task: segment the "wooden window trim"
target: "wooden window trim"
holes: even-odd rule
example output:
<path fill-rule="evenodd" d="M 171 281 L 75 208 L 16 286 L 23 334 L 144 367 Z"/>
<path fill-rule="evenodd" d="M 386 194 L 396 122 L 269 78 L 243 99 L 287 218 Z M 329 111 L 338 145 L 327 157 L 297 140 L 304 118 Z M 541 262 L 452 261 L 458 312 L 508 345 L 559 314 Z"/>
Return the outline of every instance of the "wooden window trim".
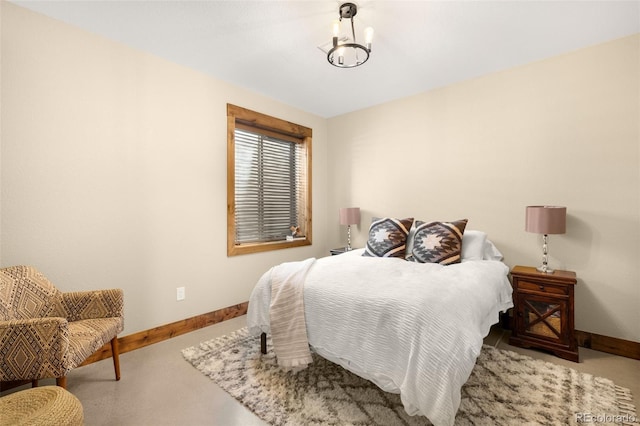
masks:
<path fill-rule="evenodd" d="M 312 245 L 312 129 L 227 103 L 227 255 L 231 256 L 269 251 L 294 247 Z M 306 151 L 307 165 L 307 176 L 305 218 L 305 239 L 290 241 L 277 241 L 246 243 L 239 245 L 235 245 L 235 129 L 237 125 L 240 129 L 246 126 L 260 129 L 266 133 L 277 133 L 279 137 L 298 142 L 303 143 Z"/>

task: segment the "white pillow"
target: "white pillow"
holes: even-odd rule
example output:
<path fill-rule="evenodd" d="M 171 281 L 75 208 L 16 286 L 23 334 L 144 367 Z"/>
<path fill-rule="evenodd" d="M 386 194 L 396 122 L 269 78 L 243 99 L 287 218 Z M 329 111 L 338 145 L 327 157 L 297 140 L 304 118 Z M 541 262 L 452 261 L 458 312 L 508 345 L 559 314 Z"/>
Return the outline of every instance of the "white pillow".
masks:
<path fill-rule="evenodd" d="M 462 239 L 462 244 L 461 255 L 462 261 L 471 260 L 484 260 L 487 238 L 487 234 L 481 231 L 473 230 L 465 230 Z"/>
<path fill-rule="evenodd" d="M 502 254 L 497 248 L 491 241 L 487 239 L 485 243 L 484 253 L 483 258 L 485 260 L 491 260 L 502 261 L 504 257 L 503 256 Z"/>

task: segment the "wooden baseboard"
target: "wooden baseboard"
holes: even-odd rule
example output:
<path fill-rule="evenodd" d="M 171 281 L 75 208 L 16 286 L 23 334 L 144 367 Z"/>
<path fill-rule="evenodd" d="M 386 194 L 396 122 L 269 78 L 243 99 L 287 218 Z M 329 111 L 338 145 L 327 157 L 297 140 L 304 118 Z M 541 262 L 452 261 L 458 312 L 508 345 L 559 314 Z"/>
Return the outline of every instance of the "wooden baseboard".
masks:
<path fill-rule="evenodd" d="M 248 302 L 242 303 L 193 317 L 140 332 L 118 338 L 119 348 L 120 354 L 135 350 L 156 343 L 205 327 L 246 314 L 248 306 Z M 93 363 L 111 357 L 111 345 L 108 343 L 86 360 L 81 366 Z"/>
<path fill-rule="evenodd" d="M 12 389 L 16 387 L 32 383 L 32 381 L 30 380 L 21 380 L 23 381 L 0 382 L 0 392 L 3 392 L 7 390 Z"/>
<path fill-rule="evenodd" d="M 156 343 L 211 325 L 246 314 L 249 302 L 239 304 L 155 328 L 118 338 L 120 353 L 124 353 Z M 640 343 L 578 330 L 575 330 L 575 338 L 579 346 L 616 355 L 640 360 Z M 106 344 L 103 348 L 86 360 L 82 365 L 88 364 L 111 357 L 111 349 L 110 344 Z M 510 329 L 512 319 L 508 317 L 502 317 L 502 324 L 504 328 Z"/>
<path fill-rule="evenodd" d="M 579 346 L 603 352 L 625 357 L 640 360 L 640 343 L 612 337 L 597 334 L 578 330 L 575 330 L 575 334 L 576 340 Z"/>

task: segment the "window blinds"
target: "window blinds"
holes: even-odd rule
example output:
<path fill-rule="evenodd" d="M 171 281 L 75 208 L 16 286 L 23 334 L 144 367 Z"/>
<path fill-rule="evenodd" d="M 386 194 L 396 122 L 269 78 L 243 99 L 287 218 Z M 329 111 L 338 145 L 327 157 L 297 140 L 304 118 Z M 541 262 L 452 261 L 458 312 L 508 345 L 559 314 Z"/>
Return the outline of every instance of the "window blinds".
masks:
<path fill-rule="evenodd" d="M 306 164 L 302 144 L 259 133 L 259 130 L 251 131 L 235 128 L 235 244 L 264 241 L 284 240 L 287 235 L 291 235 L 290 227 L 304 224 L 302 213 L 299 209 L 304 193 L 306 174 L 304 168 Z"/>

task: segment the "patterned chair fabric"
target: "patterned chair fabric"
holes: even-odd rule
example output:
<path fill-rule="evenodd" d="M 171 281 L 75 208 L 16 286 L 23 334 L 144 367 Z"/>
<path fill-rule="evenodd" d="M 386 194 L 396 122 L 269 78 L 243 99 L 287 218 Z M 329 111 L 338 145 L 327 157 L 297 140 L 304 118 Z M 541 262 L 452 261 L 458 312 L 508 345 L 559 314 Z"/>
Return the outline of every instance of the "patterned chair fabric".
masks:
<path fill-rule="evenodd" d="M 119 377 L 119 366 L 116 335 L 123 330 L 123 291 L 119 289 L 62 293 L 46 277 L 31 266 L 15 266 L 0 269 L 0 381 L 35 380 L 55 377 L 64 387 L 66 374 L 81 363 L 107 343 L 111 342 L 117 381 Z"/>

